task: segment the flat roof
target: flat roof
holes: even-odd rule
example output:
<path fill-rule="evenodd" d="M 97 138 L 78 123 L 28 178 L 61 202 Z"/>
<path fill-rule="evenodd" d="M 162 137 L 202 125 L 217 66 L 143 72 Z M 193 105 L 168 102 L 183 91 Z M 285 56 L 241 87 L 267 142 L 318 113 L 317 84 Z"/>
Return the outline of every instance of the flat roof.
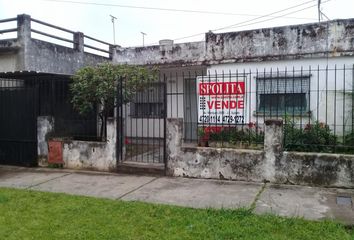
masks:
<path fill-rule="evenodd" d="M 73 75 L 64 74 L 52 73 L 39 72 L 33 71 L 15 71 L 11 72 L 0 72 L 0 78 L 11 79 L 17 79 L 41 77 L 46 77 L 65 78 L 69 78 Z"/>

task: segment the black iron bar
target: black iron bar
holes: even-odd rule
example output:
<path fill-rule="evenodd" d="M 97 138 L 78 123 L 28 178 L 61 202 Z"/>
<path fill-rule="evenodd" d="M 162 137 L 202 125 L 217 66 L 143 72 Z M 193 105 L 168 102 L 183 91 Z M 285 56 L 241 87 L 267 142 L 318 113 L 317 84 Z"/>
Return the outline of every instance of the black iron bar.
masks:
<path fill-rule="evenodd" d="M 43 25 L 57 29 L 68 33 L 74 34 L 75 32 L 68 29 L 63 28 L 58 26 L 47 23 L 33 18 L 31 18 L 31 21 L 36 22 Z"/>
<path fill-rule="evenodd" d="M 59 40 L 71 43 L 75 43 L 73 42 L 75 41 L 71 40 L 64 38 L 60 37 L 50 34 L 37 30 L 33 29 L 31 29 L 32 32 L 42 35 L 53 38 Z"/>
<path fill-rule="evenodd" d="M 337 110 L 337 100 L 336 102 L 337 98 L 337 66 L 335 63 L 335 67 L 334 74 L 335 74 L 334 79 L 334 113 L 333 118 L 334 116 L 333 122 L 334 126 L 333 127 L 334 134 L 336 137 L 336 126 Z M 336 152 L 336 141 L 334 141 L 334 147 L 333 151 Z"/>
<path fill-rule="evenodd" d="M 17 28 L 12 28 L 8 29 L 0 30 L 0 34 L 12 32 L 15 32 L 19 29 Z"/>
<path fill-rule="evenodd" d="M 10 22 L 13 21 L 17 21 L 17 17 L 13 17 L 15 18 L 2 19 L 1 18 L 0 23 Z"/>

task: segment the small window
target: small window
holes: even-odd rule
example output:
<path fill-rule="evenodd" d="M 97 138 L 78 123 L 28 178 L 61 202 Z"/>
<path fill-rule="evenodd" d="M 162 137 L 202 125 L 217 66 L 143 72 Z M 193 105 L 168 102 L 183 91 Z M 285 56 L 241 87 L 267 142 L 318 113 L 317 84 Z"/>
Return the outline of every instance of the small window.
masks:
<path fill-rule="evenodd" d="M 309 111 L 308 107 L 309 91 L 309 86 L 310 76 L 292 77 L 278 77 L 274 78 L 268 77 L 259 77 L 256 79 L 257 83 L 257 112 L 262 113 L 272 113 L 283 114 L 287 113 L 292 114 L 302 114 Z"/>
<path fill-rule="evenodd" d="M 130 105 L 130 116 L 136 118 L 164 118 L 164 87 L 163 83 L 154 83 L 149 87 L 142 91 L 137 92 L 134 97 Z"/>

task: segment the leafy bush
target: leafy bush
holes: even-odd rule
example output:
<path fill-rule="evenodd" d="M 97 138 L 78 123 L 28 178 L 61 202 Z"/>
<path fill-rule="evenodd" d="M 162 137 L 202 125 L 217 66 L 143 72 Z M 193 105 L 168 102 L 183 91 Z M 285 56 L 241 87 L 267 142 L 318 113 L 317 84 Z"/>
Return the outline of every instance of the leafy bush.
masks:
<path fill-rule="evenodd" d="M 354 147 L 354 131 L 352 131 L 352 132 L 346 135 L 344 139 L 345 139 L 344 143 L 347 145 L 352 146 Z"/>
<path fill-rule="evenodd" d="M 137 91 L 145 87 L 147 83 L 153 82 L 157 75 L 157 70 L 138 66 L 122 65 L 116 65 L 109 63 L 103 63 L 94 67 L 92 66 L 87 66 L 78 70 L 72 78 L 73 80 L 70 89 L 72 97 L 71 102 L 76 110 L 83 115 L 93 112 L 94 109 L 99 109 L 98 115 L 101 120 L 100 135 L 101 140 L 105 140 L 106 134 L 107 120 L 109 113 L 113 111 L 119 101 L 125 103 L 129 102 Z M 118 89 L 121 91 L 119 95 L 123 99 L 117 99 Z"/>
<path fill-rule="evenodd" d="M 331 152 L 335 151 L 335 146 L 338 145 L 337 138 L 331 131 L 328 125 L 317 121 L 313 124 L 308 124 L 303 128 L 297 128 L 295 123 L 293 121 L 287 120 L 284 126 L 284 140 L 285 150 L 292 151 L 317 152 Z"/>
<path fill-rule="evenodd" d="M 350 132 L 344 136 L 343 145 L 336 148 L 337 152 L 343 153 L 354 154 L 354 132 Z"/>
<path fill-rule="evenodd" d="M 284 126 L 284 150 L 289 151 L 312 152 L 333 152 L 354 154 L 354 131 L 340 138 L 335 135 L 327 124 L 317 121 L 313 122 L 312 124 L 308 124 L 302 128 L 298 126 L 295 122 L 287 118 L 286 118 Z M 208 140 L 220 143 L 228 143 L 232 145 L 236 145 L 240 143 L 249 145 L 256 144 L 263 144 L 264 140 L 264 134 L 263 129 L 258 126 L 254 123 L 249 124 L 241 127 L 211 127 L 199 128 L 199 137 Z"/>
<path fill-rule="evenodd" d="M 256 144 L 263 143 L 264 141 L 264 132 L 257 126 L 253 123 L 251 123 L 247 125 L 249 126 L 244 126 L 240 128 L 234 127 L 227 127 L 223 128 L 219 131 L 210 133 L 209 138 L 210 140 L 220 142 L 227 142 L 231 144 L 244 143 L 252 144 Z"/>

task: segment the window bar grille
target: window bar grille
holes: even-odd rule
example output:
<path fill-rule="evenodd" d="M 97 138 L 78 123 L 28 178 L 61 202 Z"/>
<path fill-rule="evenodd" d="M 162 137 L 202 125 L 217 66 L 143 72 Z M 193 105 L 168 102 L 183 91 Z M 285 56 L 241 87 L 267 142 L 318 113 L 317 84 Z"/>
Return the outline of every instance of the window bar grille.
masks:
<path fill-rule="evenodd" d="M 346 95 L 346 74 L 344 73 L 346 73 L 345 69 L 346 71 L 346 66 L 344 63 L 343 68 L 343 72 L 342 70 L 343 76 L 343 103 L 342 108 L 343 114 L 342 121 L 343 119 L 342 125 L 343 135 L 342 142 L 343 140 L 343 144 L 344 146 L 346 141 L 345 136 L 345 111 Z"/>
<path fill-rule="evenodd" d="M 303 106 L 303 99 L 301 96 L 300 101 L 300 129 L 303 129 L 303 108 L 302 110 Z M 300 71 L 300 93 L 303 94 L 303 66 L 301 66 Z M 294 95 L 294 92 L 293 93 Z"/>
<path fill-rule="evenodd" d="M 309 82 L 308 84 L 309 88 L 307 94 L 306 92 L 306 97 L 308 100 L 307 110 L 308 116 L 308 124 L 311 125 L 311 90 L 312 92 L 311 85 L 312 80 L 311 82 L 312 71 L 311 64 L 309 67 L 309 76 L 308 80 Z"/>
<path fill-rule="evenodd" d="M 326 112 L 325 119 L 325 124 L 328 125 L 328 108 L 327 110 L 328 102 L 328 64 L 326 67 L 326 74 L 325 85 L 326 83 L 325 88 L 326 86 L 325 91 L 325 102 L 326 107 L 325 114 Z"/>
<path fill-rule="evenodd" d="M 231 127 L 231 123 L 229 120 L 227 123 L 228 127 L 227 131 L 225 132 L 227 132 L 227 136 L 229 136 L 230 136 L 231 130 L 232 132 Z M 231 70 L 229 70 L 228 79 L 229 82 L 233 81 L 232 80 L 232 75 Z M 229 117 L 231 114 L 231 110 L 229 107 L 228 113 Z M 231 96 L 229 94 L 229 101 L 231 100 Z M 236 83 L 237 81 L 237 73 L 236 75 Z M 221 135 L 224 137 L 226 137 L 225 135 Z"/>
<path fill-rule="evenodd" d="M 288 122 L 287 109 L 288 108 L 287 103 L 287 101 L 285 101 L 284 104 L 285 113 L 285 117 L 284 126 L 286 130 L 289 127 L 287 126 Z M 288 76 L 288 71 L 286 66 L 285 68 L 284 74 L 285 76 L 285 96 L 287 93 Z M 285 147 L 290 143 L 286 142 L 287 137 L 287 133 L 288 132 L 284 131 L 284 138 L 283 143 L 284 147 Z"/>
<path fill-rule="evenodd" d="M 151 128 L 150 125 L 151 119 L 153 120 L 152 122 L 154 123 L 154 115 L 153 111 L 155 111 L 154 107 L 153 106 L 150 101 L 152 101 L 154 100 L 150 99 L 151 92 L 153 95 L 154 91 L 154 85 L 156 80 L 154 80 L 147 85 L 149 85 L 146 89 L 145 91 L 147 96 L 148 97 L 143 100 L 146 100 L 150 113 L 146 114 L 146 123 L 147 121 L 146 127 L 147 125 L 146 130 L 147 134 L 146 136 L 147 146 L 146 144 L 147 152 L 146 159 L 145 161 L 149 163 L 150 162 L 149 153 L 151 150 L 150 128 Z M 154 162 L 154 156 L 152 153 L 152 162 Z M 159 94 L 158 92 L 157 94 Z"/>
<path fill-rule="evenodd" d="M 193 136 L 192 138 L 193 134 L 192 131 L 193 127 L 192 118 L 192 108 L 191 104 L 192 104 L 191 100 L 191 96 L 192 94 L 190 84 L 188 83 L 185 89 L 186 89 L 187 93 L 188 101 L 189 106 L 188 107 L 189 119 L 187 120 L 191 121 L 187 123 L 189 126 L 190 132 L 189 130 L 190 134 L 190 140 L 192 140 Z M 188 80 L 185 81 L 190 81 L 191 77 L 189 72 L 188 76 Z M 183 78 L 184 80 L 184 77 Z"/>
<path fill-rule="evenodd" d="M 224 113 L 223 111 L 220 117 L 221 119 L 221 127 L 220 132 L 223 131 L 224 127 L 223 116 L 224 118 Z M 224 86 L 225 78 L 224 70 L 223 69 L 221 74 L 222 80 L 222 86 Z M 225 96 L 225 94 L 222 90 L 221 92 L 222 104 L 223 104 Z M 224 141 L 227 141 L 224 138 L 224 136 L 222 136 L 221 146 L 224 147 Z M 219 130 L 216 126 L 215 131 L 217 134 L 219 131 Z M 216 121 L 218 124 L 218 120 L 216 116 Z M 230 107 L 229 108 L 230 110 Z M 230 117 L 230 114 L 229 115 Z"/>
<path fill-rule="evenodd" d="M 318 64 L 317 69 L 317 105 L 316 109 L 317 115 L 317 121 L 319 121 L 319 116 L 320 108 L 319 110 L 320 96 L 320 68 Z M 319 134 L 318 127 L 316 130 L 316 136 L 318 139 Z"/>
<path fill-rule="evenodd" d="M 163 140 L 164 138 L 163 145 L 163 161 L 165 168 L 165 172 L 166 170 L 167 163 L 166 146 L 167 146 L 166 139 L 166 127 L 167 109 L 167 81 L 165 77 L 163 80 L 163 103 L 164 101 L 163 108 L 164 106 L 163 115 Z M 160 145 L 160 140 L 159 143 Z M 160 152 L 160 147 L 159 150 Z M 160 123 L 160 120 L 159 121 Z"/>
<path fill-rule="evenodd" d="M 336 133 L 337 133 L 336 130 L 337 130 L 336 127 L 337 111 L 337 100 L 336 102 L 337 98 L 337 66 L 335 63 L 334 73 L 335 77 L 334 75 L 334 116 L 333 114 L 334 118 L 333 121 L 334 125 L 333 127 L 334 131 L 334 135 L 337 136 Z M 335 153 L 337 149 L 336 145 L 336 141 L 334 141 L 334 145 L 333 150 Z"/>
<path fill-rule="evenodd" d="M 279 68 L 277 68 L 277 74 L 276 78 L 277 80 L 276 82 L 277 86 L 276 90 L 277 88 L 277 95 L 278 97 L 276 103 L 276 110 L 277 108 L 276 113 L 276 119 L 279 119 Z"/>

